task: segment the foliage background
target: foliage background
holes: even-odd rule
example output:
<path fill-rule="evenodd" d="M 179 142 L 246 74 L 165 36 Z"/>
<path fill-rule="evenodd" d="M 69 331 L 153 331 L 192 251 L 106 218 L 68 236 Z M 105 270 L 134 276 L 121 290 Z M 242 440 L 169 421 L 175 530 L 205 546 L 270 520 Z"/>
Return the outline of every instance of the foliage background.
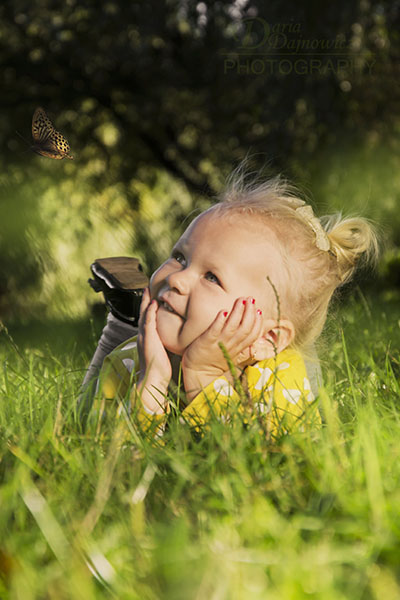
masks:
<path fill-rule="evenodd" d="M 224 0 L 195 2 L 189 0 L 106 2 L 4 0 L 0 8 L 0 81 L 1 85 L 0 144 L 1 175 L 0 234 L 0 316 L 8 320 L 83 317 L 96 298 L 86 283 L 91 262 L 97 257 L 124 254 L 139 255 L 149 272 L 163 259 L 189 215 L 212 202 L 232 168 L 249 152 L 254 168 L 273 174 L 280 172 L 298 184 L 322 213 L 337 210 L 360 212 L 380 222 L 386 243 L 385 283 L 396 284 L 400 237 L 400 220 L 397 208 L 400 191 L 399 146 L 399 3 L 362 0 L 350 3 L 341 0 L 328 7 L 317 2 Z M 52 161 L 31 153 L 19 134 L 29 139 L 32 113 L 39 104 L 48 111 L 54 123 L 70 142 L 75 161 Z"/>

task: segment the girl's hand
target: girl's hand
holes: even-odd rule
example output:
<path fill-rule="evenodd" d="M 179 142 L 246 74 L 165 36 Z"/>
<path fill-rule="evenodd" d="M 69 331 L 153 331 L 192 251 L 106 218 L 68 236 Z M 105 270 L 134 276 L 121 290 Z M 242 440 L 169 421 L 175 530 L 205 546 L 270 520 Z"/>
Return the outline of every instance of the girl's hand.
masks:
<path fill-rule="evenodd" d="M 225 311 L 220 311 L 213 322 L 207 330 L 190 344 L 183 354 L 182 361 L 182 368 L 186 392 L 189 398 L 193 398 L 203 388 L 213 380 L 227 372 L 228 366 L 219 344 L 222 342 L 235 366 L 242 364 L 251 358 L 250 347 L 262 334 L 263 320 L 261 311 L 257 309 L 253 298 L 237 298 L 230 314 Z"/>
<path fill-rule="evenodd" d="M 158 308 L 156 300 L 151 300 L 149 290 L 147 287 L 143 294 L 140 310 L 139 325 L 139 330 L 137 342 L 140 366 L 140 376 L 137 389 L 142 392 L 141 396 L 143 404 L 151 411 L 157 413 L 162 413 L 167 403 L 166 396 L 168 387 L 172 374 L 171 364 L 166 351 L 162 343 L 156 328 L 156 316 Z"/>

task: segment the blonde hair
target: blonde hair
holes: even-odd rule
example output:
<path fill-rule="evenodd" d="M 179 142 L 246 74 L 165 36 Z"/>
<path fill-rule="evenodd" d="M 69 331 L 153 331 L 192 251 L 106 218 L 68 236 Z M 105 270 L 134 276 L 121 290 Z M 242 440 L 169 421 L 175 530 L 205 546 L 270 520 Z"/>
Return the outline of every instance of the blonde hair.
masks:
<path fill-rule="evenodd" d="M 306 211 L 298 209 L 307 205 L 299 197 L 295 188 L 279 177 L 274 178 L 260 183 L 256 180 L 249 181 L 240 167 L 232 175 L 227 186 L 218 203 L 209 209 L 219 215 L 234 214 L 253 216 L 275 234 L 281 255 L 284 274 L 277 285 L 273 282 L 279 305 L 279 318 L 289 318 L 295 326 L 295 337 L 293 345 L 302 350 L 306 350 L 320 334 L 325 323 L 329 304 L 335 291 L 350 280 L 359 264 L 375 264 L 378 256 L 378 243 L 374 226 L 366 219 L 359 217 L 344 217 L 339 213 L 317 219 L 307 206 Z M 305 218 L 304 212 L 311 212 L 312 218 Z M 325 239 L 326 244 L 318 243 L 318 237 Z"/>

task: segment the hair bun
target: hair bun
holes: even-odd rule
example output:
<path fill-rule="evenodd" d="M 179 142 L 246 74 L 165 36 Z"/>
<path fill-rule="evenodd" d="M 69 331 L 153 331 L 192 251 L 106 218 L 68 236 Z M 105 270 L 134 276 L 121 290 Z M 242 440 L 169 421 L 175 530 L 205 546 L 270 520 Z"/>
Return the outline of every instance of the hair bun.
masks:
<path fill-rule="evenodd" d="M 378 258 L 379 252 L 377 237 L 374 226 L 366 219 L 359 217 L 354 217 L 342 218 L 342 213 L 320 218 L 331 242 L 331 249 L 337 258 L 339 276 L 342 283 L 347 282 L 352 276 L 357 266 L 361 263 L 375 266 Z"/>

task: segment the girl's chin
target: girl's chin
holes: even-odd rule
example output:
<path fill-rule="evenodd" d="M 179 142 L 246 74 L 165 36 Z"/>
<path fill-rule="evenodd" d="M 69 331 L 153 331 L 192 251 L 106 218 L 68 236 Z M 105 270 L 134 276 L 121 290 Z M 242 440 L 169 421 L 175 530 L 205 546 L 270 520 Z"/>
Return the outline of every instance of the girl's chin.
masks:
<path fill-rule="evenodd" d="M 182 356 L 184 351 L 178 344 L 171 343 L 166 336 L 163 336 L 161 332 L 159 332 L 160 338 L 163 345 L 166 350 L 170 353 L 180 356 Z"/>
<path fill-rule="evenodd" d="M 157 321 L 157 330 L 162 343 L 165 349 L 171 353 L 182 356 L 185 348 L 182 348 L 182 345 L 179 344 L 177 338 L 177 332 L 175 328 L 171 328 L 171 323 L 165 323 L 164 320 L 159 318 Z"/>

